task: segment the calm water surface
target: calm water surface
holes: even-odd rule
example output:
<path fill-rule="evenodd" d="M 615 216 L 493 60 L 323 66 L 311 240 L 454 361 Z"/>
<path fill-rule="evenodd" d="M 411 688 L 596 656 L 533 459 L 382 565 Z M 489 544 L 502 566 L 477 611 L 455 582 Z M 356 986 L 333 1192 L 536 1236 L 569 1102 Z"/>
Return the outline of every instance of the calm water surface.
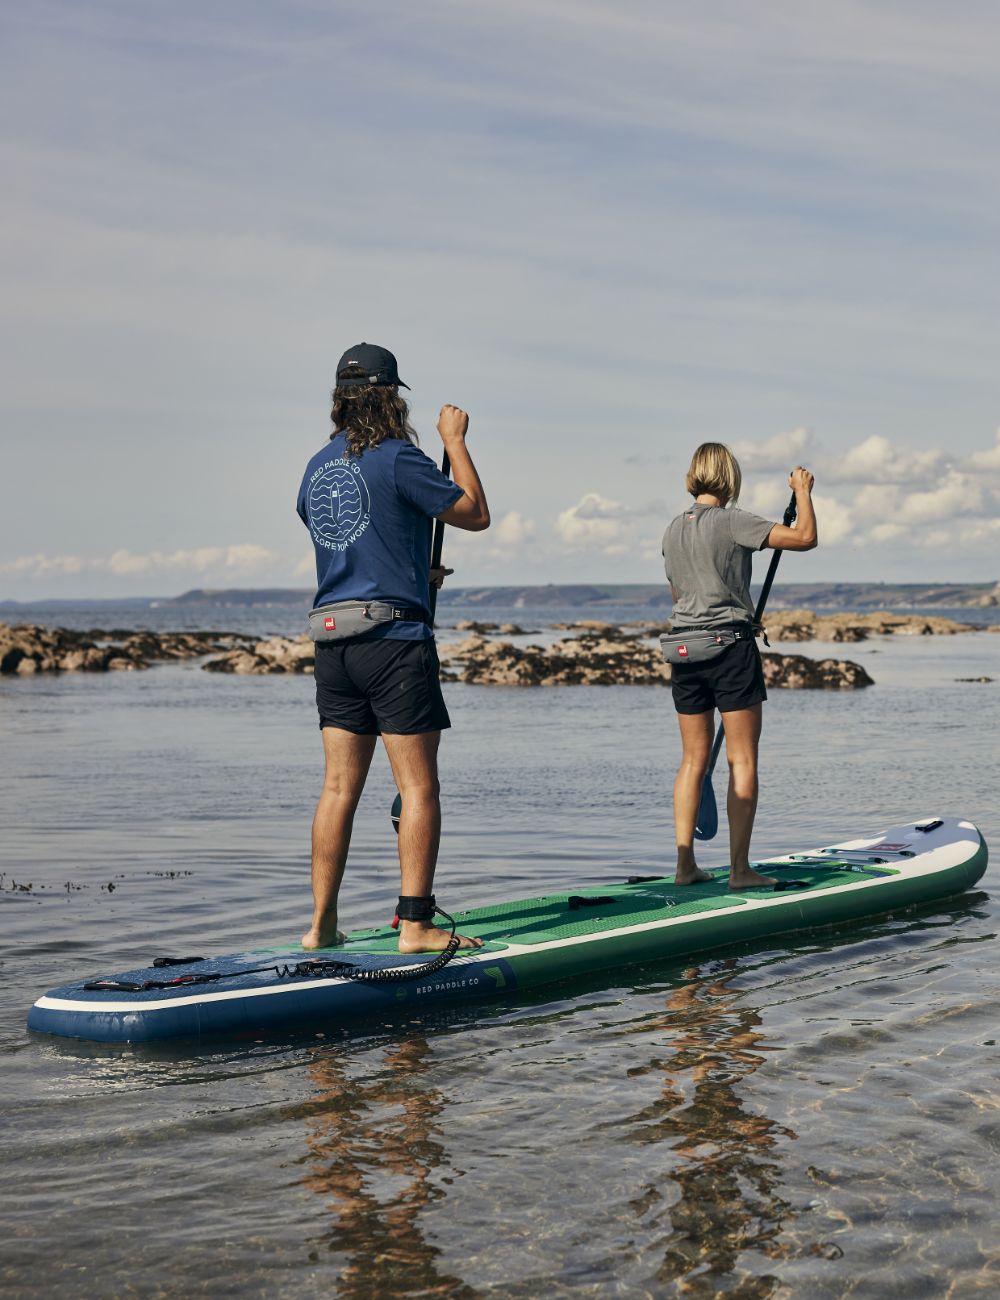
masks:
<path fill-rule="evenodd" d="M 368 1030 L 191 1049 L 117 1049 L 28 1037 L 23 1017 L 38 993 L 79 973 L 110 973 L 160 952 L 234 950 L 293 941 L 308 918 L 308 827 L 321 770 L 309 678 L 227 678 L 183 664 L 112 676 L 0 681 L 0 908 L 5 993 L 0 1028 L 4 1145 L 0 1282 L 9 1296 L 500 1296 L 967 1297 L 1000 1295 L 999 915 L 990 883 L 946 904 L 881 921 L 553 987 L 528 998 L 374 1025 Z M 669 788 L 678 747 L 668 693 L 655 688 L 502 689 L 447 686 L 454 727 L 442 749 L 447 824 L 437 894 L 453 907 L 661 870 L 670 862 Z M 1000 636 L 984 633 L 953 638 L 884 639 L 853 646 L 788 648 L 861 660 L 878 686 L 852 694 L 773 692 L 766 714 L 758 854 L 808 847 L 921 816 L 962 811 L 998 842 L 1000 685 L 957 683 L 958 676 L 1000 675 Z M 388 810 L 393 792 L 384 760 L 376 763 L 358 818 L 343 907 L 350 926 L 382 923 L 392 911 L 398 880 Z M 301 615 L 255 610 L 256 630 L 288 630 Z M 236 627 L 230 611 L 215 611 L 195 625 Z M 724 864 L 725 843 L 714 840 L 703 862 Z M 83 610 L 79 626 L 110 625 Z"/>

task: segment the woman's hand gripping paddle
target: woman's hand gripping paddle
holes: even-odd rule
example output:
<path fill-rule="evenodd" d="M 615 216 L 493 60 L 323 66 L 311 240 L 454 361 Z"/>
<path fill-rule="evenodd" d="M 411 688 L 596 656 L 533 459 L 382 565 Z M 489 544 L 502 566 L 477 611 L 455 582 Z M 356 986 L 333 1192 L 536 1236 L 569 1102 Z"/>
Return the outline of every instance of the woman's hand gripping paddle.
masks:
<path fill-rule="evenodd" d="M 712 781 L 724 734 L 724 728 L 721 720 L 715 736 L 707 770 L 703 782 L 694 835 L 697 840 L 710 840 L 714 838 L 718 830 L 718 814 Z M 754 625 L 760 624 L 782 552 L 775 550 L 754 612 Z M 784 527 L 791 527 L 796 515 L 796 499 L 794 491 L 783 517 Z"/>
<path fill-rule="evenodd" d="M 436 519 L 434 528 L 430 562 L 431 572 L 441 567 L 445 524 L 441 519 Z M 393 802 L 390 815 L 394 829 L 398 835 L 402 804 L 401 794 L 397 793 Z M 438 587 L 432 580 L 429 589 L 429 601 L 430 625 L 433 630 L 437 601 Z M 446 449 L 442 455 L 441 472 L 447 478 L 450 473 L 450 459 Z"/>

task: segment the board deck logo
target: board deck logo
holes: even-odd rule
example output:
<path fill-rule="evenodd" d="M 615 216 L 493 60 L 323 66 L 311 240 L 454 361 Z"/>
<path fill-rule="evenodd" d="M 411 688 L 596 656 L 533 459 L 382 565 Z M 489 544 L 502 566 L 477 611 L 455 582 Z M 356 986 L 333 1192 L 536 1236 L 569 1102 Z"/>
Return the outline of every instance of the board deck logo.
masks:
<path fill-rule="evenodd" d="M 683 657 L 687 657 L 689 652 L 686 644 L 682 644 L 677 647 L 677 652 L 679 656 Z"/>
<path fill-rule="evenodd" d="M 329 616 L 325 618 L 324 625 L 325 630 L 331 631 L 336 629 L 336 621 L 334 617 Z"/>

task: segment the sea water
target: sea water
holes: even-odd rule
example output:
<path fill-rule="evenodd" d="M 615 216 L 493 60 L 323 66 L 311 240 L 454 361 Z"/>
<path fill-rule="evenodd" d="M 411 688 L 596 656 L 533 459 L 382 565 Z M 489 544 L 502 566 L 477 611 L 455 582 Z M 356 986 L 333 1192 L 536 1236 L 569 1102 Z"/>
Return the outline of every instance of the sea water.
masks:
<path fill-rule="evenodd" d="M 4 1139 L 0 1284 L 10 1296 L 508 1296 L 971 1297 L 1000 1291 L 995 1212 L 1000 1189 L 1000 977 L 991 868 L 978 888 L 950 901 L 883 920 L 557 985 L 517 1000 L 435 1012 L 346 1032 L 329 1029 L 197 1049 L 104 1047 L 27 1035 L 23 1020 L 36 995 L 76 975 L 112 973 L 161 953 L 218 953 L 295 941 L 309 917 L 308 833 L 322 768 L 310 677 L 219 677 L 188 661 L 134 673 L 0 679 L 0 893 L 4 994 L 0 1028 Z M 442 747 L 445 829 L 436 890 L 448 909 L 663 871 L 671 865 L 670 788 L 679 750 L 668 690 L 655 687 L 493 688 L 446 684 L 453 726 Z M 856 693 L 772 691 L 765 713 L 756 856 L 816 846 L 920 817 L 962 812 L 1000 841 L 999 684 L 957 680 L 1000 675 L 1000 635 L 984 631 L 952 637 L 878 637 L 856 645 L 775 647 L 861 661 L 877 684 Z M 357 817 L 342 916 L 352 928 L 388 920 L 398 888 L 388 767 L 378 755 Z M 301 610 L 101 610 L 85 606 L 29 615 L 63 626 L 297 632 Z M 542 639 L 581 611 L 448 610 L 444 639 L 461 616 L 516 621 Z M 709 868 L 726 864 L 725 825 L 700 858 Z M 992 623 L 993 611 L 961 611 L 954 616 Z"/>

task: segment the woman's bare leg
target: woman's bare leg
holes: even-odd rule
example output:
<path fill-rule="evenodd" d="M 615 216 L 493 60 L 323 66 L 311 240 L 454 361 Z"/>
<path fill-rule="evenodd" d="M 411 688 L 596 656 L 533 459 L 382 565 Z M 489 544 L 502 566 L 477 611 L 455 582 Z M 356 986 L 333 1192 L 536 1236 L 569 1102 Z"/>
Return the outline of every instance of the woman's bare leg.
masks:
<path fill-rule="evenodd" d="M 688 884 L 710 880 L 710 876 L 697 867 L 694 850 L 694 833 L 704 777 L 708 767 L 713 737 L 714 709 L 698 714 L 677 714 L 683 749 L 681 764 L 674 782 L 674 810 L 677 857 L 675 884 Z"/>
<path fill-rule="evenodd" d="M 762 719 L 762 705 L 758 703 L 750 708 L 722 713 L 730 775 L 727 804 L 730 839 L 730 889 L 739 889 L 775 883 L 773 878 L 763 876 L 749 867 L 749 851 L 758 798 L 758 750 Z"/>

